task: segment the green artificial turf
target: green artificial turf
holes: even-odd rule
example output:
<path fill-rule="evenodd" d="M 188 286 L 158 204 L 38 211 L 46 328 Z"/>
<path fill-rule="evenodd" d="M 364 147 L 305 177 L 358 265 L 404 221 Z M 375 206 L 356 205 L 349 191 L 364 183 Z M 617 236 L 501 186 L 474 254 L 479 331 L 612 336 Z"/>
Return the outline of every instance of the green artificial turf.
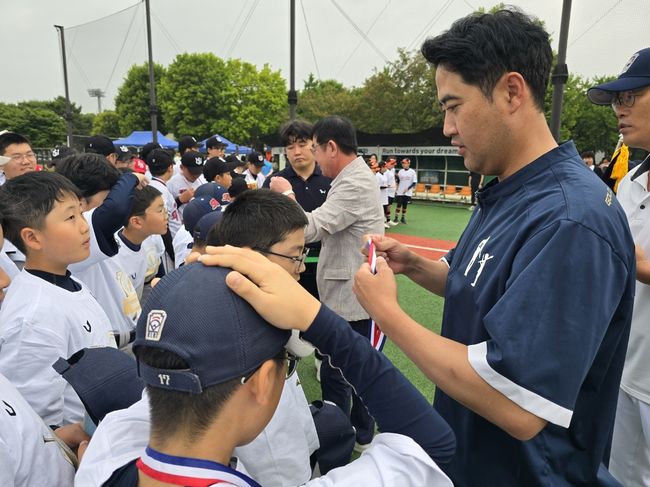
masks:
<path fill-rule="evenodd" d="M 421 202 L 416 202 L 408 208 L 406 225 L 401 224 L 391 228 L 387 233 L 393 232 L 403 234 L 444 240 L 457 241 L 471 215 L 466 206 L 455 206 Z M 421 288 L 404 276 L 397 276 L 399 304 L 417 322 L 438 333 L 440 328 L 443 306 L 443 299 Z M 389 340 L 383 351 L 393 363 L 422 393 L 428 399 L 432 401 L 434 386 L 414 364 Z M 320 384 L 316 380 L 313 355 L 302 360 L 298 368 L 298 373 L 309 402 L 321 398 Z"/>

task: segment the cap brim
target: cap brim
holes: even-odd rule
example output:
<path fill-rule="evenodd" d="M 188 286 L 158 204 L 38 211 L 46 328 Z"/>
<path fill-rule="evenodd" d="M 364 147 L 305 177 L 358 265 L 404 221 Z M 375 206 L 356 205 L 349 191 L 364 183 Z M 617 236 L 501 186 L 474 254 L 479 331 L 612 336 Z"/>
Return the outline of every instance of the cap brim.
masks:
<path fill-rule="evenodd" d="M 628 77 L 619 79 L 590 88 L 587 92 L 587 96 L 590 101 L 597 105 L 610 105 L 614 100 L 617 93 L 621 92 L 634 90 L 648 86 L 650 86 L 650 77 Z"/>

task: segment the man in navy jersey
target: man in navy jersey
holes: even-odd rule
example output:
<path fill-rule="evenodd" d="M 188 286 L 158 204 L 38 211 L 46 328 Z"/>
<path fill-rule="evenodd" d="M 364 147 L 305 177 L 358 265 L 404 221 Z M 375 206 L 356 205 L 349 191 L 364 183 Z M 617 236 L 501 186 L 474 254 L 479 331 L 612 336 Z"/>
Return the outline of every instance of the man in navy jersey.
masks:
<path fill-rule="evenodd" d="M 379 257 L 375 276 L 366 263 L 356 275 L 355 291 L 359 300 L 381 328 L 437 385 L 434 407 L 457 434 L 457 454 L 445 470 L 457 486 L 619 485 L 606 468 L 618 392 L 629 333 L 634 291 L 634 245 L 622 210 L 611 191 L 583 163 L 571 141 L 558 146 L 549 130 L 544 114 L 544 100 L 553 58 L 548 36 L 538 21 L 510 8 L 491 14 L 475 14 L 456 21 L 448 31 L 423 43 L 422 54 L 436 69 L 437 94 L 445 116 L 444 132 L 458 148 L 468 170 L 496 177 L 477 194 L 477 207 L 456 247 L 438 262 L 417 255 L 393 239 L 372 236 L 378 250 L 387 260 Z M 423 287 L 445 297 L 441 337 L 422 327 L 402 311 L 397 302 L 394 273 L 403 273 Z M 607 282 L 607 286 L 594 293 L 594 282 Z"/>

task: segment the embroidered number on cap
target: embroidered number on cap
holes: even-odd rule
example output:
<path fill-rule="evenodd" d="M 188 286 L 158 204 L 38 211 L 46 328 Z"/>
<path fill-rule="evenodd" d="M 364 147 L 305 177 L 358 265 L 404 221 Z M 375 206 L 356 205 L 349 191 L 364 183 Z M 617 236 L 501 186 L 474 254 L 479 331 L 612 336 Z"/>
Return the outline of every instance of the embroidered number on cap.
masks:
<path fill-rule="evenodd" d="M 160 381 L 160 384 L 162 385 L 169 386 L 170 376 L 166 374 L 158 374 L 158 377 Z"/>

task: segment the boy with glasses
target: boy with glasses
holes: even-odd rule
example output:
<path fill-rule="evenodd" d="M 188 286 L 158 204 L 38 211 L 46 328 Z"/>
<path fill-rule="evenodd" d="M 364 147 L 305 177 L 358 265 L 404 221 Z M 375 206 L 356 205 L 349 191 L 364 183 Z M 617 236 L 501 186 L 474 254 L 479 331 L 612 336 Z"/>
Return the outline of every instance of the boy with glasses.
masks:
<path fill-rule="evenodd" d="M 4 184 L 4 182 L 22 174 L 36 170 L 37 156 L 32 150 L 30 141 L 22 135 L 11 132 L 6 132 L 0 136 L 0 155 L 10 159 L 2 168 L 3 175 L 0 179 L 0 184 Z"/>

